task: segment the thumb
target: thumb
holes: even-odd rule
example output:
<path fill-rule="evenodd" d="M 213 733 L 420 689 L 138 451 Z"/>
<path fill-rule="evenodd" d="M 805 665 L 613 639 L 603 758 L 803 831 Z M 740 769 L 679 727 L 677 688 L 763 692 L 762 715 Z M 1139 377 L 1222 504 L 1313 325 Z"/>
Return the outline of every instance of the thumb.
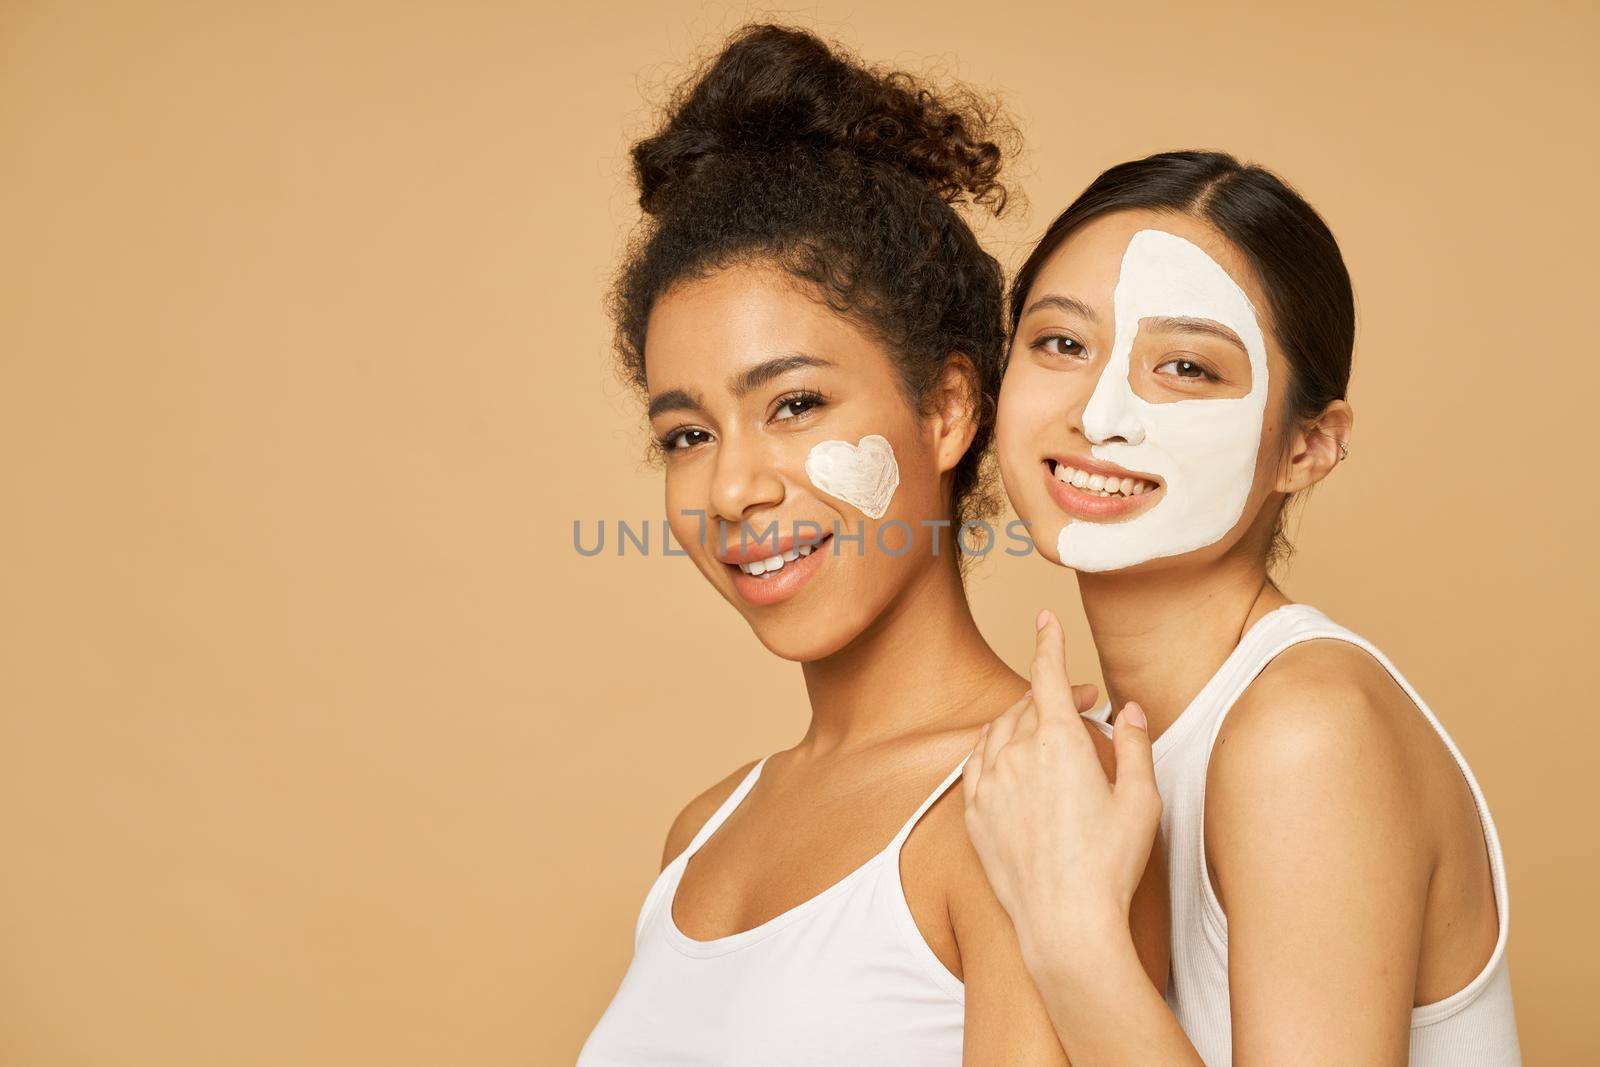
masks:
<path fill-rule="evenodd" d="M 1145 714 L 1138 704 L 1129 701 L 1115 719 L 1113 725 L 1113 744 L 1116 760 L 1116 775 L 1115 790 L 1118 794 L 1148 790 L 1154 795 L 1156 787 L 1153 765 L 1152 745 Z"/>

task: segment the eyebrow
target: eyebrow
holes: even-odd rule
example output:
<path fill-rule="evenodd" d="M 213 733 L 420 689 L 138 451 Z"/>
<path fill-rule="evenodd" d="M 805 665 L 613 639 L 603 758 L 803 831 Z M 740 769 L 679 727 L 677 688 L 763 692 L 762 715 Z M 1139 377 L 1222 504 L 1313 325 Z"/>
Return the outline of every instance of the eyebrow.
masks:
<path fill-rule="evenodd" d="M 728 387 L 736 398 L 741 398 L 762 385 L 790 371 L 805 367 L 829 367 L 834 365 L 831 361 L 801 352 L 792 352 L 768 359 L 734 375 L 729 380 Z M 653 419 L 659 414 L 669 411 L 702 411 L 701 397 L 682 389 L 671 389 L 649 400 L 648 418 Z"/>
<path fill-rule="evenodd" d="M 740 398 L 769 381 L 793 370 L 805 367 L 828 367 L 833 365 L 830 361 L 801 352 L 791 352 L 766 360 L 735 375 L 729 381 L 729 389 L 736 398 Z"/>
<path fill-rule="evenodd" d="M 699 398 L 681 389 L 671 389 L 651 399 L 648 406 L 648 418 L 653 419 L 663 412 L 679 410 L 697 411 L 702 409 Z"/>
<path fill-rule="evenodd" d="M 1099 318 L 1095 311 L 1085 302 L 1074 297 L 1052 294 L 1041 297 L 1029 304 L 1023 311 L 1024 316 L 1045 308 L 1055 308 L 1060 310 L 1078 314 L 1091 322 L 1098 323 Z"/>
<path fill-rule="evenodd" d="M 1155 316 L 1144 319 L 1143 324 L 1153 329 L 1202 334 L 1212 336 L 1237 346 L 1241 351 L 1245 350 L 1243 342 L 1233 330 L 1213 320 L 1186 316 L 1172 317 Z"/>

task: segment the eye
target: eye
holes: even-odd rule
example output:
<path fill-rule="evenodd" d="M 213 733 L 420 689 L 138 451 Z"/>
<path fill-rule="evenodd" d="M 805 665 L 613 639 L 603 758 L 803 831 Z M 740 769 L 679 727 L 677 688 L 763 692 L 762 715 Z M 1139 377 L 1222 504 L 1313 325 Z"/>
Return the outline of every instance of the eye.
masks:
<path fill-rule="evenodd" d="M 825 402 L 823 397 L 813 392 L 797 392 L 780 398 L 774 413 L 774 420 L 793 419 L 820 408 Z"/>
<path fill-rule="evenodd" d="M 1058 334 L 1045 336 L 1034 343 L 1033 347 L 1047 352 L 1051 354 L 1077 360 L 1083 359 L 1086 354 L 1086 348 L 1075 339 L 1065 335 Z"/>
<path fill-rule="evenodd" d="M 1199 362 L 1187 359 L 1170 359 L 1156 368 L 1158 373 L 1165 372 L 1172 376 L 1184 379 L 1199 381 L 1210 381 L 1215 382 L 1220 380 L 1216 374 Z"/>
<path fill-rule="evenodd" d="M 660 443 L 663 449 L 668 452 L 685 451 L 709 441 L 711 437 L 709 431 L 691 427 L 685 427 L 674 430 L 660 438 Z"/>

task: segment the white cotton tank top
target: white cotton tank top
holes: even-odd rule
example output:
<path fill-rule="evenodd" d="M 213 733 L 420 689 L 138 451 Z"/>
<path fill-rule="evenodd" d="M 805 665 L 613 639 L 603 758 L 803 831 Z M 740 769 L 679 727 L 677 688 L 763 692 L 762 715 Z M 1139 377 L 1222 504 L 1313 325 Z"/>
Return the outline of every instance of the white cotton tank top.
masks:
<path fill-rule="evenodd" d="M 1489 856 L 1498 917 L 1498 938 L 1487 964 L 1461 990 L 1440 1001 L 1412 1008 L 1409 1062 L 1412 1067 L 1503 1067 L 1521 1064 L 1506 957 L 1509 911 L 1506 876 L 1499 839 L 1482 791 L 1457 747 L 1427 705 L 1387 658 L 1369 642 L 1308 605 L 1290 603 L 1259 618 L 1187 708 L 1153 744 L 1154 767 L 1163 805 L 1161 826 L 1168 864 L 1171 917 L 1171 968 L 1166 1000 L 1208 1067 L 1228 1065 L 1232 1060 L 1228 965 L 1228 921 L 1208 878 L 1204 836 L 1204 798 L 1208 763 L 1221 726 L 1232 704 L 1275 656 L 1301 641 L 1330 638 L 1352 643 L 1367 651 L 1389 672 L 1437 732 L 1468 783 L 1477 808 Z M 1108 705 L 1086 714 L 1107 729 Z"/>
<path fill-rule="evenodd" d="M 964 1025 L 964 986 L 935 955 L 916 926 L 901 884 L 899 857 L 904 842 L 921 815 L 959 778 L 966 759 L 924 800 L 885 848 L 816 896 L 748 930 L 708 941 L 690 939 L 672 918 L 672 904 L 686 864 L 751 790 L 767 760 L 761 759 L 685 847 L 660 873 L 645 898 L 636 922 L 634 956 L 613 999 L 580 1052 L 578 1067 L 802 1065 L 824 1064 L 957 1065 L 961 1063 Z"/>

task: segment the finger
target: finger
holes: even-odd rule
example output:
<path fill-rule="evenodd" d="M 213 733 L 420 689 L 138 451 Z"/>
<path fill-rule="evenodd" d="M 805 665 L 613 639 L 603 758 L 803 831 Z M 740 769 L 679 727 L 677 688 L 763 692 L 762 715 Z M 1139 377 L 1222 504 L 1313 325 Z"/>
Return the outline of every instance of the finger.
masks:
<path fill-rule="evenodd" d="M 982 772 L 984 750 L 990 725 L 986 723 L 980 730 L 976 741 L 964 764 L 962 776 L 962 787 L 965 804 L 970 809 L 976 797 L 978 782 Z"/>
<path fill-rule="evenodd" d="M 1016 733 L 1020 716 L 1032 705 L 1032 692 L 1031 690 L 990 723 L 983 766 L 986 771 L 992 768 L 999 753 Z"/>
<path fill-rule="evenodd" d="M 1097 705 L 1099 697 L 1099 691 L 1097 686 L 1091 683 L 1073 685 L 1071 689 L 1076 709 L 1080 714 L 1093 710 Z"/>
<path fill-rule="evenodd" d="M 1040 717 L 1062 719 L 1077 715 L 1066 670 L 1064 634 L 1058 620 L 1050 611 L 1041 611 L 1037 619 L 1036 646 L 1031 673 L 1031 678 Z"/>
<path fill-rule="evenodd" d="M 1011 739 L 1015 741 L 1028 737 L 1037 731 L 1040 720 L 1036 702 L 1030 701 L 1028 706 L 1023 709 L 1018 717 L 1015 731 Z"/>
<path fill-rule="evenodd" d="M 1153 766 L 1152 744 L 1144 711 L 1137 703 L 1128 702 L 1113 722 L 1113 744 L 1116 760 L 1116 778 L 1114 790 L 1117 795 L 1150 792 L 1158 797 Z"/>

